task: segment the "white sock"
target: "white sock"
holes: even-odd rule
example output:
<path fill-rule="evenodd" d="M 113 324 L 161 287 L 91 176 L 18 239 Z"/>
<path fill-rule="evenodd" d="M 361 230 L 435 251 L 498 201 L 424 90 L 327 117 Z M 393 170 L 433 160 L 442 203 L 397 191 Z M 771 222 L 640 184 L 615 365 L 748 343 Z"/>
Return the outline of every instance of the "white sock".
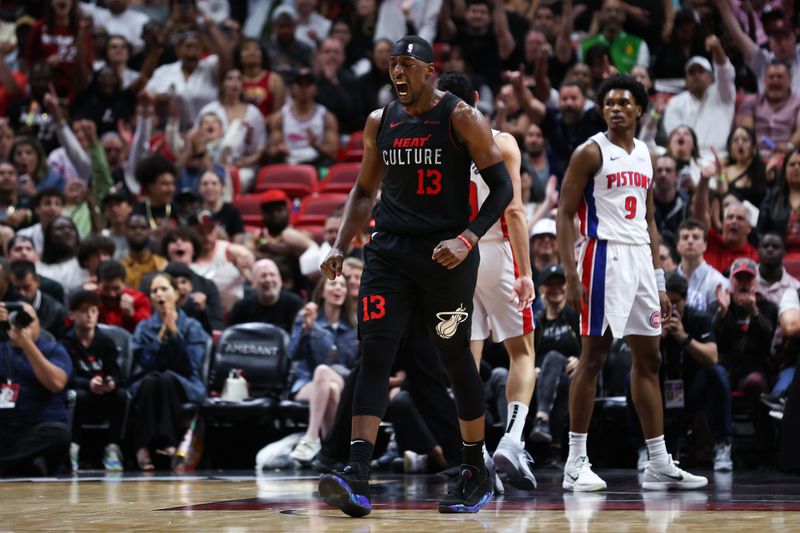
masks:
<path fill-rule="evenodd" d="M 507 405 L 508 423 L 505 433 L 510 435 L 514 442 L 522 442 L 522 434 L 529 409 L 530 408 L 522 402 L 514 401 Z"/>
<path fill-rule="evenodd" d="M 647 439 L 646 442 L 649 454 L 649 462 L 651 466 L 658 467 L 666 466 L 669 462 L 669 459 L 663 435 L 651 439 Z"/>
<path fill-rule="evenodd" d="M 569 432 L 569 452 L 567 462 L 569 463 L 582 456 L 587 456 L 586 445 L 588 433 L 581 433 Z"/>

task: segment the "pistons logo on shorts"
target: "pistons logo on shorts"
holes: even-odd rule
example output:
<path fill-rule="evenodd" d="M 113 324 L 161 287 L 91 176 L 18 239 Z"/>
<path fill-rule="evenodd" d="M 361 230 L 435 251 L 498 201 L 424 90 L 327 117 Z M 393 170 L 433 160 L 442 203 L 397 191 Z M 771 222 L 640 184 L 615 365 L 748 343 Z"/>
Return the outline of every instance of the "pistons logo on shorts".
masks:
<path fill-rule="evenodd" d="M 660 311 L 654 311 L 650 316 L 649 320 L 650 324 L 653 328 L 659 328 L 661 324 L 661 316 Z"/>

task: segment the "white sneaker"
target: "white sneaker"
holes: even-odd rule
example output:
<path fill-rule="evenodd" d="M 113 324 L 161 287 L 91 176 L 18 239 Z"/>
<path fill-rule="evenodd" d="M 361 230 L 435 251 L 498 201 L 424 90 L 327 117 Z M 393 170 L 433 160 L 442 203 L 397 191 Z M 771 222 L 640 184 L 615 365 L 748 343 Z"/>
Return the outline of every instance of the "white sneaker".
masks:
<path fill-rule="evenodd" d="M 650 463 L 646 466 L 643 478 L 642 487 L 647 490 L 668 490 L 672 489 L 683 490 L 688 490 L 702 488 L 708 484 L 707 478 L 691 474 L 679 468 L 669 455 L 669 463 L 664 466 L 656 468 Z"/>
<path fill-rule="evenodd" d="M 103 463 L 105 470 L 113 472 L 119 472 L 123 470 L 122 455 L 120 448 L 117 444 L 109 444 L 105 447 L 103 459 Z"/>
<path fill-rule="evenodd" d="M 492 458 L 484 445 L 483 450 L 483 455 L 485 466 L 492 481 L 494 493 L 496 495 L 503 495 L 505 491 L 503 482 L 497 474 L 496 466 Z"/>
<path fill-rule="evenodd" d="M 410 450 L 405 450 L 403 457 L 404 473 L 423 473 L 427 471 L 428 463 L 428 454 L 418 454 Z"/>
<path fill-rule="evenodd" d="M 714 450 L 714 470 L 720 472 L 727 472 L 733 470 L 733 464 L 731 456 L 731 444 L 723 442 L 715 443 Z"/>
<path fill-rule="evenodd" d="M 73 472 L 77 473 L 79 469 L 79 457 L 80 445 L 74 442 L 70 444 L 69 454 L 70 458 L 70 465 Z"/>
<path fill-rule="evenodd" d="M 514 441 L 510 435 L 505 434 L 501 439 L 493 455 L 493 460 L 498 470 L 506 474 L 508 482 L 514 487 L 523 490 L 534 490 L 537 486 L 537 482 L 530 468 L 534 461 L 522 444 L 522 443 Z"/>
<path fill-rule="evenodd" d="M 312 439 L 303 436 L 290 454 L 290 457 L 302 463 L 308 463 L 312 461 L 321 450 L 321 442 L 320 438 Z"/>
<path fill-rule="evenodd" d="M 563 489 L 578 492 L 588 492 L 604 490 L 607 488 L 607 483 L 591 470 L 591 464 L 586 456 L 581 456 L 572 461 L 568 461 L 564 469 L 564 477 L 562 485 Z"/>
<path fill-rule="evenodd" d="M 644 471 L 646 467 L 649 460 L 649 453 L 646 446 L 639 449 L 638 455 L 637 466 L 637 470 L 640 472 Z"/>

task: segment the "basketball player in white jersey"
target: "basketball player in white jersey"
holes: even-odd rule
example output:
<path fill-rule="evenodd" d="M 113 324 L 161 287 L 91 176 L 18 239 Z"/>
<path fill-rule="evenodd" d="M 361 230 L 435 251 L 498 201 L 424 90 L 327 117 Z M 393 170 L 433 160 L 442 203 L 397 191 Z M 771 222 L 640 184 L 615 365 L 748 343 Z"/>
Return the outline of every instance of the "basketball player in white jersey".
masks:
<path fill-rule="evenodd" d="M 642 85 L 627 76 L 615 76 L 603 82 L 598 90 L 598 98 L 608 130 L 593 136 L 573 153 L 562 184 L 557 219 L 557 240 L 566 275 L 566 295 L 568 304 L 581 311 L 582 353 L 570 387 L 569 407 L 570 417 L 569 454 L 564 470 L 563 489 L 577 491 L 606 490 L 606 483 L 592 471 L 586 450 L 586 440 L 594 403 L 598 375 L 602 369 L 613 337 L 626 338 L 633 355 L 631 378 L 633 399 L 648 447 L 649 459 L 643 478 L 643 488 L 654 490 L 701 488 L 707 484 L 707 479 L 679 469 L 667 452 L 663 432 L 663 411 L 659 378 L 661 321 L 670 319 L 671 306 L 665 292 L 663 271 L 660 267 L 652 188 L 653 162 L 645 144 L 634 138 L 638 119 L 647 105 L 647 95 Z M 580 220 L 580 232 L 587 239 L 581 248 L 577 267 L 569 258 L 573 256 L 576 237 L 574 218 L 577 213 Z"/>
<path fill-rule="evenodd" d="M 495 142 L 500 150 L 511 178 L 515 195 L 503 215 L 487 232 L 478 243 L 481 259 L 475 293 L 470 348 L 479 366 L 485 340 L 491 336 L 495 342 L 504 342 L 511 362 L 505 391 L 508 404 L 508 424 L 493 456 L 494 463 L 498 470 L 505 473 L 510 484 L 516 488 L 530 490 L 536 488 L 536 480 L 530 469 L 531 457 L 525 449 L 522 434 L 535 384 L 535 358 L 533 342 L 533 316 L 531 307 L 534 295 L 525 209 L 521 199 L 520 152 L 517 142 L 510 134 L 492 129 Z M 451 92 L 473 107 L 478 97 L 468 77 L 461 72 L 444 72 L 438 81 L 439 89 Z M 472 163 L 470 199 L 474 218 L 490 190 Z"/>

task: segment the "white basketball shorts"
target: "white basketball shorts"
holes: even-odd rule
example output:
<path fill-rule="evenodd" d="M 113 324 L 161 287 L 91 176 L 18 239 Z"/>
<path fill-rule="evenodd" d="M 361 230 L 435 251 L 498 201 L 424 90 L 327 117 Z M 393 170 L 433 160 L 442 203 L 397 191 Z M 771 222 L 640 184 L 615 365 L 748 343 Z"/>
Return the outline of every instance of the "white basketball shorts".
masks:
<path fill-rule="evenodd" d="M 586 295 L 581 311 L 581 334 L 585 336 L 602 336 L 609 326 L 615 339 L 631 335 L 656 336 L 661 334 L 661 321 L 660 304 L 655 277 L 650 246 L 625 244 L 593 239 L 588 239 L 581 248 L 578 270 Z"/>
<path fill-rule="evenodd" d="M 518 272 L 510 244 L 506 239 L 502 241 L 479 241 L 480 263 L 476 287 L 473 300 L 474 304 L 472 326 L 471 340 L 484 340 L 491 337 L 494 342 L 501 342 L 506 339 L 521 336 L 534 330 L 532 307 L 528 306 L 520 313 L 516 299 L 512 302 L 513 288 Z"/>

